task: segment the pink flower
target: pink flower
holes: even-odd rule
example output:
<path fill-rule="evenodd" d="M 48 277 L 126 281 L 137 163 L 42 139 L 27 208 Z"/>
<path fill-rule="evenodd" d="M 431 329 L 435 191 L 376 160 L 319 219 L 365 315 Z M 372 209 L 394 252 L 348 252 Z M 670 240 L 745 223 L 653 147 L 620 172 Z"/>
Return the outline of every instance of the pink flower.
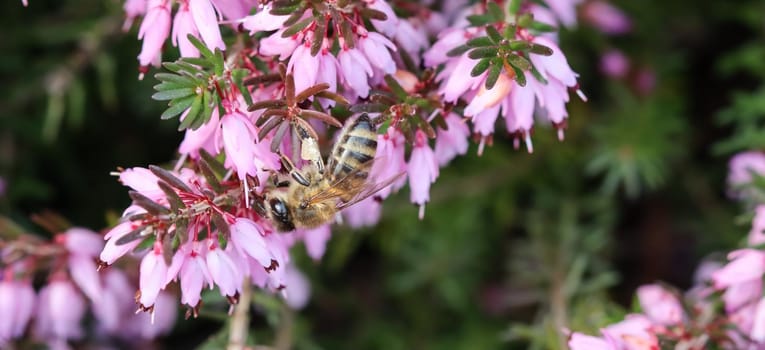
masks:
<path fill-rule="evenodd" d="M 469 58 L 466 54 L 459 57 L 456 61 L 452 60 L 438 76 L 443 82 L 438 92 L 443 94 L 445 102 L 455 102 L 469 90 L 476 89 L 484 80 L 486 75 L 485 73 L 476 77 L 472 77 L 470 73 L 476 62 Z"/>
<path fill-rule="evenodd" d="M 367 7 L 374 9 L 383 13 L 388 17 L 384 20 L 371 20 L 372 25 L 380 32 L 389 37 L 392 37 L 396 33 L 398 25 L 400 21 L 387 1 L 383 0 L 366 0 Z"/>
<path fill-rule="evenodd" d="M 663 325 L 672 325 L 679 324 L 682 320 L 684 312 L 680 303 L 677 297 L 658 284 L 644 285 L 638 288 L 637 295 L 641 306 L 645 314 L 654 322 Z"/>
<path fill-rule="evenodd" d="M 610 345 L 602 338 L 586 335 L 576 332 L 571 334 L 568 340 L 568 345 L 571 350 L 617 350 Z"/>
<path fill-rule="evenodd" d="M 555 14 L 560 22 L 562 24 L 567 27 L 575 26 L 576 22 L 576 6 L 583 1 L 581 0 L 545 0 L 545 2 Z"/>
<path fill-rule="evenodd" d="M 145 14 L 147 9 L 147 0 L 126 0 L 123 6 L 126 16 L 126 18 L 122 28 L 124 31 L 128 31 L 132 25 L 134 19 Z"/>
<path fill-rule="evenodd" d="M 71 253 L 89 257 L 97 257 L 103 249 L 104 245 L 102 236 L 88 229 L 75 227 L 69 229 L 61 236 L 67 249 Z"/>
<path fill-rule="evenodd" d="M 288 306 L 293 309 L 298 310 L 304 308 L 310 300 L 311 290 L 310 283 L 306 277 L 298 270 L 291 264 L 286 267 L 285 278 L 286 286 L 284 290 L 285 298 Z"/>
<path fill-rule="evenodd" d="M 41 289 L 39 296 L 39 301 L 35 327 L 36 334 L 45 339 L 78 339 L 82 337 L 83 333 L 80 323 L 85 314 L 86 308 L 85 301 L 70 282 L 63 280 L 55 280 Z"/>
<path fill-rule="evenodd" d="M 250 16 L 245 17 L 242 21 L 242 26 L 250 32 L 249 34 L 252 35 L 259 31 L 272 31 L 281 28 L 286 20 L 290 16 L 276 16 L 269 13 L 272 8 L 271 4 L 267 4 L 255 14 Z"/>
<path fill-rule="evenodd" d="M 36 295 L 29 281 L 0 280 L 0 314 L 5 316 L 0 317 L 0 344 L 22 336 L 34 312 L 35 307 Z"/>
<path fill-rule="evenodd" d="M 139 62 L 141 66 L 147 66 L 151 64 L 159 64 L 159 60 L 164 42 L 170 33 L 170 2 L 167 0 L 148 0 L 148 9 L 144 18 L 138 34 L 138 38 L 143 40 L 142 50 L 138 57 Z"/>
<path fill-rule="evenodd" d="M 260 41 L 259 54 L 266 56 L 274 56 L 278 55 L 280 60 L 285 60 L 291 56 L 298 46 L 299 48 L 300 42 L 297 34 L 286 38 L 281 36 L 285 29 L 281 29 Z"/>
<path fill-rule="evenodd" d="M 429 195 L 430 185 L 435 181 L 439 174 L 439 169 L 432 150 L 428 144 L 427 137 L 421 130 L 417 130 L 415 144 L 408 165 L 409 181 L 411 193 L 410 200 L 414 203 L 420 206 L 420 220 L 424 215 L 424 206 L 429 200 Z"/>
<path fill-rule="evenodd" d="M 726 288 L 722 296 L 726 312 L 733 312 L 745 306 L 754 302 L 762 296 L 762 287 L 763 289 L 762 281 L 757 279 L 731 285 Z"/>
<path fill-rule="evenodd" d="M 126 317 L 128 324 L 125 330 L 125 338 L 132 338 L 138 337 L 144 339 L 153 339 L 161 335 L 169 333 L 172 329 L 175 323 L 177 316 L 177 301 L 174 296 L 166 292 L 160 292 L 156 299 L 154 307 L 151 313 L 141 313 Z"/>
<path fill-rule="evenodd" d="M 534 43 L 546 46 L 552 50 L 553 54 L 549 56 L 531 54 L 530 58 L 536 69 L 540 72 L 541 76 L 547 80 L 551 78 L 555 78 L 567 87 L 574 87 L 577 83 L 577 74 L 571 69 L 565 56 L 557 44 L 548 38 L 544 37 L 536 37 L 533 41 Z"/>
<path fill-rule="evenodd" d="M 189 243 L 185 249 L 181 248 L 177 254 L 182 254 L 185 258 L 180 269 L 179 276 L 181 293 L 181 302 L 193 308 L 198 307 L 201 300 L 201 292 L 205 284 L 212 286 L 214 282 L 207 266 L 205 256 L 202 255 L 201 249 L 190 248 L 193 243 Z"/>
<path fill-rule="evenodd" d="M 130 283 L 127 277 L 122 271 L 115 269 L 110 269 L 105 271 L 103 284 L 104 288 L 101 295 L 100 301 L 92 310 L 98 322 L 100 328 L 111 334 L 116 334 L 124 325 L 125 318 L 134 316 L 133 307 L 134 309 L 133 297 L 135 286 Z"/>
<path fill-rule="evenodd" d="M 306 41 L 304 45 L 299 45 L 294 51 L 287 66 L 288 70 L 294 74 L 295 84 L 295 91 L 299 92 L 317 83 L 318 70 L 320 65 L 319 58 L 320 55 L 312 56 L 310 52 L 310 42 Z"/>
<path fill-rule="evenodd" d="M 326 251 L 326 245 L 331 236 L 330 224 L 326 224 L 313 229 L 303 231 L 303 238 L 308 255 L 315 260 L 320 260 Z"/>
<path fill-rule="evenodd" d="M 364 54 L 371 65 L 380 70 L 385 74 L 393 74 L 396 70 L 396 64 L 391 55 L 390 51 L 396 51 L 395 45 L 388 39 L 378 33 L 372 32 L 368 32 L 365 37 L 363 35 L 357 42 L 358 46 Z"/>
<path fill-rule="evenodd" d="M 761 298 L 757 304 L 754 317 L 752 329 L 750 337 L 755 343 L 759 345 L 758 349 L 761 349 L 764 344 L 765 346 L 765 298 Z"/>
<path fill-rule="evenodd" d="M 221 127 L 218 109 L 214 108 L 209 121 L 195 130 L 190 129 L 186 129 L 184 138 L 179 147 L 179 153 L 188 155 L 194 158 L 199 158 L 199 154 L 200 150 L 204 150 L 211 154 L 216 154 L 217 150 L 215 146 L 215 138 L 216 132 Z M 188 113 L 188 109 L 181 117 L 182 121 Z"/>
<path fill-rule="evenodd" d="M 623 78 L 628 72 L 630 63 L 628 58 L 620 51 L 613 48 L 602 55 L 600 63 L 600 70 L 607 76 L 613 78 Z"/>
<path fill-rule="evenodd" d="M 140 167 L 124 169 L 119 175 L 119 181 L 123 184 L 151 199 L 156 201 L 165 198 L 165 195 L 157 183 L 158 179 L 149 169 Z"/>
<path fill-rule="evenodd" d="M 367 78 L 372 76 L 374 72 L 370 64 L 364 55 L 356 48 L 351 49 L 346 46 L 339 51 L 338 56 L 339 66 L 346 85 L 354 91 L 356 96 L 363 98 L 368 97 L 370 88 Z"/>
<path fill-rule="evenodd" d="M 219 288 L 221 295 L 229 297 L 232 297 L 238 294 L 243 278 L 240 268 L 234 262 L 230 255 L 231 248 L 227 248 L 226 251 L 220 249 L 217 245 L 217 243 L 211 242 L 206 257 L 207 264 L 212 280 Z"/>
<path fill-rule="evenodd" d="M 463 119 L 453 113 L 451 113 L 444 118 L 448 127 L 447 131 L 439 128 L 436 140 L 434 152 L 439 165 L 444 166 L 448 164 L 455 156 L 465 154 L 468 148 L 468 138 L 470 135 L 470 131 Z"/>
<path fill-rule="evenodd" d="M 428 67 L 434 67 L 453 59 L 445 54 L 450 51 L 450 50 L 466 42 L 467 38 L 472 35 L 465 29 L 457 28 L 448 28 L 439 34 L 438 39 L 423 55 L 425 65 Z"/>
<path fill-rule="evenodd" d="M 394 39 L 406 52 L 413 60 L 416 65 L 421 64 L 421 52 L 427 49 L 430 43 L 426 29 L 421 21 L 417 17 L 398 21 L 398 27 Z"/>
<path fill-rule="evenodd" d="M 729 162 L 728 184 L 732 187 L 740 186 L 748 183 L 752 181 L 754 176 L 765 176 L 765 153 L 757 151 L 747 151 L 735 155 Z"/>
<path fill-rule="evenodd" d="M 264 232 L 261 226 L 250 219 L 242 218 L 236 218 L 235 223 L 229 226 L 231 238 L 230 242 L 241 255 L 250 257 L 255 260 L 264 267 L 270 266 L 273 256 L 270 252 L 266 241 L 264 237 Z"/>
<path fill-rule="evenodd" d="M 378 199 L 373 196 L 365 199 L 343 210 L 342 214 L 349 226 L 353 228 L 367 227 L 375 225 L 379 221 L 382 210 L 382 205 L 379 199 Z"/>
<path fill-rule="evenodd" d="M 154 304 L 159 293 L 167 284 L 167 273 L 168 267 L 163 257 L 162 248 L 160 243 L 156 243 L 151 251 L 145 255 L 141 262 L 140 267 L 139 286 L 140 296 L 137 300 L 144 309 L 150 309 Z"/>
<path fill-rule="evenodd" d="M 116 260 L 134 249 L 137 245 L 141 243 L 140 239 L 129 242 L 125 244 L 119 245 L 116 243 L 118 240 L 134 230 L 135 228 L 132 223 L 128 221 L 124 221 L 113 228 L 107 233 L 105 237 L 107 241 L 105 246 L 99 257 L 99 260 L 108 265 L 113 264 Z"/>
<path fill-rule="evenodd" d="M 232 167 L 236 170 L 239 179 L 244 179 L 247 174 L 255 176 L 257 173 L 257 169 L 253 160 L 256 158 L 256 152 L 255 145 L 257 134 L 253 125 L 244 115 L 239 112 L 235 112 L 224 115 L 221 122 L 221 136 L 226 156 L 226 165 Z"/>
<path fill-rule="evenodd" d="M 652 324 L 645 316 L 632 314 L 627 316 L 622 322 L 611 325 L 601 330 L 607 342 L 615 349 L 643 350 L 658 349 L 658 340 L 655 334 L 650 331 Z"/>
<path fill-rule="evenodd" d="M 250 10 L 255 2 L 247 0 L 213 0 L 216 9 L 226 18 L 233 21 L 241 19 L 248 15 Z"/>
<path fill-rule="evenodd" d="M 379 181 L 385 181 L 407 171 L 407 167 L 405 157 L 405 149 L 406 143 L 403 134 L 394 127 L 389 127 L 385 135 L 378 135 L 376 155 L 375 161 L 370 172 L 370 177 Z M 374 197 L 383 199 L 399 189 L 405 184 L 405 178 L 403 177 L 389 186 L 380 190 Z"/>
<path fill-rule="evenodd" d="M 624 12 L 605 1 L 596 0 L 594 1 L 590 1 L 583 7 L 583 17 L 586 20 L 599 30 L 606 34 L 615 35 L 627 33 L 631 30 L 631 21 Z"/>
<path fill-rule="evenodd" d="M 88 298 L 94 303 L 99 303 L 102 291 L 102 287 L 96 264 L 93 257 L 76 254 L 71 254 L 68 259 L 68 268 L 72 279 Z"/>
<path fill-rule="evenodd" d="M 218 49 L 225 50 L 225 46 L 220 33 L 220 29 L 216 17 L 216 13 L 212 3 L 208 0 L 188 0 L 188 6 L 195 24 L 204 43 L 212 50 Z"/>
<path fill-rule="evenodd" d="M 740 283 L 761 279 L 765 270 L 765 252 L 752 249 L 741 249 L 730 253 L 727 258 L 731 260 L 728 264 L 719 270 L 715 271 L 712 275 L 712 279 L 716 288 L 721 289 Z"/>
<path fill-rule="evenodd" d="M 198 37 L 199 33 L 190 10 L 188 2 L 181 2 L 178 10 L 175 15 L 173 22 L 171 38 L 174 46 L 179 47 L 181 56 L 186 57 L 199 57 L 199 52 L 190 42 L 186 36 L 191 35 Z"/>

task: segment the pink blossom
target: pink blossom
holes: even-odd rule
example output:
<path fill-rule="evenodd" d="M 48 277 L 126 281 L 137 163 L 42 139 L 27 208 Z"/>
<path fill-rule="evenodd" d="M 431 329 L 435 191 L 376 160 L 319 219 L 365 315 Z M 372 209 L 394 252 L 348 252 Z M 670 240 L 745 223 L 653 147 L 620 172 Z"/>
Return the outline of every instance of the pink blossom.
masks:
<path fill-rule="evenodd" d="M 630 63 L 628 58 L 621 51 L 614 49 L 608 51 L 601 56 L 600 69 L 606 76 L 613 78 L 623 78 L 628 72 Z"/>
<path fill-rule="evenodd" d="M 682 306 L 676 296 L 658 284 L 653 284 L 649 285 L 644 285 L 638 288 L 637 295 L 642 309 L 651 321 L 663 325 L 670 325 L 679 324 L 682 320 L 684 313 Z"/>
<path fill-rule="evenodd" d="M 225 46 L 220 33 L 220 29 L 216 17 L 216 13 L 212 3 L 208 0 L 188 0 L 188 6 L 195 24 L 204 43 L 212 50 L 218 49 L 225 50 Z"/>
<path fill-rule="evenodd" d="M 623 321 L 609 326 L 601 330 L 607 342 L 615 349 L 647 349 L 658 349 L 658 340 L 655 334 L 650 331 L 652 324 L 645 316 L 632 314 L 626 317 Z"/>
<path fill-rule="evenodd" d="M 470 35 L 466 29 L 456 28 L 448 28 L 439 34 L 438 39 L 423 55 L 425 65 L 428 67 L 434 67 L 453 59 L 445 54 L 450 51 L 450 50 L 466 42 L 467 39 Z"/>
<path fill-rule="evenodd" d="M 252 175 L 256 175 L 257 171 L 254 161 L 256 154 L 255 144 L 257 135 L 253 125 L 244 115 L 239 112 L 234 112 L 229 114 L 224 115 L 221 121 L 221 136 L 226 156 L 226 165 L 233 167 L 236 171 L 239 179 L 244 179 L 246 174 Z"/>
<path fill-rule="evenodd" d="M 733 187 L 744 185 L 752 181 L 754 175 L 759 176 L 765 176 L 765 153 L 757 151 L 749 151 L 739 153 L 732 157 L 729 164 L 728 184 Z"/>
<path fill-rule="evenodd" d="M 148 309 L 152 307 L 161 289 L 164 289 L 167 283 L 167 273 L 168 267 L 164 259 L 162 252 L 162 248 L 160 243 L 155 243 L 154 247 L 149 253 L 145 255 L 141 262 L 140 267 L 139 287 L 140 295 L 137 300 L 144 309 Z"/>
<path fill-rule="evenodd" d="M 158 179 L 149 169 L 140 167 L 135 167 L 126 169 L 119 173 L 119 180 L 123 185 L 127 186 L 149 198 L 156 201 L 165 197 L 165 195 L 157 183 Z"/>
<path fill-rule="evenodd" d="M 568 340 L 568 345 L 571 350 L 617 350 L 610 345 L 602 338 L 586 335 L 576 332 L 571 334 Z"/>
<path fill-rule="evenodd" d="M 141 66 L 147 66 L 151 64 L 158 64 L 164 42 L 170 33 L 170 24 L 171 18 L 169 0 L 148 0 L 147 11 L 138 34 L 138 38 L 143 40 L 142 49 L 138 57 L 139 62 Z"/>
<path fill-rule="evenodd" d="M 403 134 L 394 127 L 389 127 L 385 134 L 378 135 L 376 155 L 375 161 L 370 172 L 370 177 L 379 181 L 385 181 L 407 171 L 407 167 L 405 157 L 405 149 L 406 143 Z M 403 177 L 389 186 L 380 190 L 374 197 L 383 199 L 399 189 L 405 184 L 405 178 Z"/>
<path fill-rule="evenodd" d="M 89 257 L 97 257 L 103 249 L 104 245 L 102 236 L 88 229 L 75 227 L 69 229 L 61 236 L 67 249 L 71 253 Z"/>
<path fill-rule="evenodd" d="M 102 291 L 102 287 L 96 264 L 93 257 L 76 254 L 71 254 L 68 259 L 68 268 L 72 279 L 87 297 L 94 303 L 99 303 Z"/>
<path fill-rule="evenodd" d="M 230 255 L 231 249 L 227 247 L 226 251 L 219 248 L 216 243 L 211 242 L 206 257 L 207 264 L 212 280 L 219 288 L 221 295 L 229 297 L 235 296 L 241 287 L 243 276 L 239 268 Z"/>
<path fill-rule="evenodd" d="M 190 10 L 188 2 L 181 2 L 178 10 L 175 15 L 173 22 L 171 38 L 174 46 L 179 47 L 181 57 L 198 57 L 199 55 L 197 48 L 192 45 L 187 36 L 190 35 L 198 37 L 199 33 Z"/>
<path fill-rule="evenodd" d="M 285 298 L 288 306 L 293 309 L 298 310 L 304 308 L 308 303 L 310 299 L 311 291 L 310 283 L 304 274 L 297 269 L 291 264 L 286 267 L 285 276 L 285 282 L 286 286 L 284 290 Z"/>
<path fill-rule="evenodd" d="M 380 32 L 389 37 L 393 37 L 397 30 L 400 21 L 387 1 L 383 0 L 366 0 L 365 2 L 369 8 L 374 9 L 383 13 L 388 17 L 384 20 L 371 20 L 372 25 Z"/>
<path fill-rule="evenodd" d="M 22 336 L 34 312 L 36 295 L 29 281 L 0 280 L 0 314 L 5 316 L 0 317 L 0 345 L 15 338 Z"/>
<path fill-rule="evenodd" d="M 215 145 L 215 138 L 216 132 L 221 127 L 218 109 L 214 108 L 209 121 L 195 130 L 190 129 L 186 129 L 184 138 L 179 147 L 179 153 L 188 155 L 194 158 L 199 158 L 199 151 L 204 150 L 211 154 L 217 153 Z M 181 115 L 181 120 L 183 120 L 188 113 L 188 110 Z"/>
<path fill-rule="evenodd" d="M 757 304 L 754 315 L 752 330 L 749 336 L 755 343 L 759 345 L 758 349 L 761 349 L 765 343 L 765 298 L 761 298 Z"/>
<path fill-rule="evenodd" d="M 123 6 L 126 16 L 126 18 L 122 28 L 124 31 L 128 31 L 132 25 L 132 24 L 136 17 L 142 16 L 146 13 L 147 7 L 147 0 L 126 0 Z"/>
<path fill-rule="evenodd" d="M 329 91 L 336 92 L 337 90 L 338 61 L 332 53 L 327 49 L 325 49 L 320 51 L 317 55 L 319 62 L 318 70 L 315 84 L 321 83 L 325 83 L 329 84 Z M 328 99 L 321 99 L 319 100 L 323 108 L 328 108 L 335 105 L 335 101 Z"/>
<path fill-rule="evenodd" d="M 251 8 L 253 7 L 254 1 L 244 0 L 212 0 L 215 7 L 224 17 L 232 21 L 241 19 L 248 15 Z"/>
<path fill-rule="evenodd" d="M 180 269 L 179 276 L 181 293 L 181 302 L 193 308 L 198 307 L 201 300 L 201 292 L 205 284 L 212 286 L 214 282 L 207 266 L 205 257 L 202 253 L 201 249 L 195 249 L 190 246 L 194 244 L 189 244 L 185 249 L 181 248 L 177 254 L 182 254 L 185 258 Z"/>
<path fill-rule="evenodd" d="M 741 249 L 730 253 L 727 258 L 731 261 L 727 265 L 713 273 L 712 278 L 715 287 L 719 289 L 726 288 L 735 284 L 751 281 L 752 280 L 761 279 L 765 270 L 765 252 L 752 249 Z"/>
<path fill-rule="evenodd" d="M 298 46 L 299 48 L 300 42 L 297 34 L 286 38 L 281 36 L 285 29 L 281 29 L 260 41 L 259 54 L 266 56 L 274 56 L 278 55 L 280 60 L 285 60 L 291 56 Z"/>
<path fill-rule="evenodd" d="M 445 102 L 455 102 L 468 91 L 476 88 L 483 83 L 486 75 L 485 73 L 476 77 L 472 77 L 470 73 L 476 62 L 469 58 L 466 54 L 459 57 L 456 61 L 452 60 L 439 75 L 438 78 L 444 80 L 438 92 L 443 94 Z"/>
<path fill-rule="evenodd" d="M 118 332 L 124 324 L 125 318 L 130 317 L 134 314 L 133 310 L 134 306 L 133 297 L 135 286 L 130 283 L 126 275 L 121 271 L 117 269 L 110 269 L 104 272 L 103 288 L 100 301 L 92 310 L 98 321 L 98 325 L 104 330 L 109 333 L 114 334 Z"/>
<path fill-rule="evenodd" d="M 107 241 L 105 246 L 98 259 L 109 266 L 115 261 L 121 257 L 134 249 L 137 245 L 141 243 L 140 239 L 129 242 L 125 244 L 119 245 L 116 243 L 118 240 L 134 230 L 135 228 L 132 223 L 128 221 L 124 221 L 113 228 L 107 233 L 105 237 Z"/>
<path fill-rule="evenodd" d="M 430 43 L 427 33 L 422 22 L 418 18 L 414 17 L 413 18 L 398 21 L 398 27 L 394 39 L 406 52 L 413 60 L 416 65 L 419 65 L 421 61 L 421 52 L 428 48 Z"/>
<path fill-rule="evenodd" d="M 78 339 L 82 337 L 83 333 L 80 323 L 86 311 L 86 305 L 84 300 L 71 283 L 65 280 L 54 280 L 40 290 L 38 307 L 36 316 L 35 331 L 38 336 L 45 339 Z"/>
<path fill-rule="evenodd" d="M 231 240 L 230 242 L 242 256 L 248 256 L 255 260 L 264 267 L 270 266 L 273 258 L 272 254 L 269 252 L 267 243 L 264 237 L 264 232 L 261 226 L 252 220 L 244 218 L 236 218 L 235 222 L 229 226 Z"/>
<path fill-rule="evenodd" d="M 396 51 L 395 45 L 388 39 L 378 33 L 370 32 L 364 37 L 360 38 L 357 42 L 358 46 L 364 54 L 367 59 L 372 66 L 380 70 L 385 74 L 393 74 L 396 70 L 396 64 L 391 55 L 390 51 Z"/>
<path fill-rule="evenodd" d="M 439 168 L 432 150 L 429 146 L 427 140 L 427 136 L 420 130 L 418 130 L 415 137 L 415 144 L 408 165 L 409 181 L 411 193 L 410 200 L 414 203 L 420 206 L 420 219 L 424 214 L 424 206 L 429 200 L 430 185 L 435 181 L 439 174 Z"/>
<path fill-rule="evenodd" d="M 272 8 L 271 4 L 267 4 L 255 14 L 242 19 L 242 26 L 250 32 L 249 34 L 252 35 L 256 32 L 261 31 L 272 31 L 281 28 L 286 20 L 290 16 L 276 16 L 269 13 Z"/>
<path fill-rule="evenodd" d="M 632 26 L 630 18 L 621 10 L 605 1 L 599 0 L 594 0 L 587 3 L 583 9 L 583 18 L 590 23 L 596 28 L 606 34 L 614 35 L 623 34 L 629 32 Z"/>
<path fill-rule="evenodd" d="M 124 332 L 126 337 L 131 338 L 153 339 L 161 335 L 169 333 L 172 329 L 175 323 L 177 316 L 177 300 L 173 295 L 163 291 L 158 294 L 154 307 L 151 313 L 141 313 L 126 317 L 128 324 Z"/>
<path fill-rule="evenodd" d="M 379 221 L 382 210 L 382 205 L 379 199 L 372 196 L 343 210 L 343 216 L 350 227 L 354 228 L 367 227 L 375 225 Z"/>
<path fill-rule="evenodd" d="M 317 83 L 318 72 L 320 65 L 320 55 L 312 56 L 310 52 L 310 44 L 307 40 L 306 43 L 297 47 L 294 51 L 289 61 L 287 69 L 293 73 L 295 81 L 295 91 L 299 92 Z"/>
<path fill-rule="evenodd" d="M 303 237 L 308 255 L 315 260 L 320 260 L 324 254 L 326 249 L 326 245 L 331 236 L 330 224 L 326 224 L 313 229 L 303 231 Z"/>
<path fill-rule="evenodd" d="M 552 55 L 548 56 L 532 54 L 529 58 L 544 79 L 548 80 L 551 78 L 555 78 L 567 87 L 574 87 L 577 83 L 577 74 L 571 69 L 565 56 L 557 44 L 548 38 L 544 37 L 537 37 L 532 41 L 536 44 L 543 45 L 553 50 Z"/>
<path fill-rule="evenodd" d="M 372 76 L 374 72 L 370 64 L 364 55 L 356 48 L 343 47 L 339 52 L 337 58 L 339 62 L 339 66 L 346 85 L 352 89 L 358 97 L 364 98 L 368 97 L 370 88 L 368 81 L 368 77 Z"/>
<path fill-rule="evenodd" d="M 575 26 L 576 22 L 576 6 L 583 1 L 581 0 L 545 0 L 545 2 L 555 14 L 560 22 L 562 24 L 567 27 Z"/>
<path fill-rule="evenodd" d="M 470 135 L 470 131 L 464 120 L 454 113 L 451 113 L 444 118 L 448 128 L 447 130 L 439 129 L 436 140 L 434 152 L 439 165 L 444 166 L 448 164 L 455 156 L 465 154 L 468 148 L 468 138 Z"/>
<path fill-rule="evenodd" d="M 763 287 L 761 279 L 754 279 L 749 281 L 739 283 L 728 286 L 723 293 L 722 298 L 727 312 L 733 312 L 748 304 L 751 304 L 762 296 L 762 291 Z"/>

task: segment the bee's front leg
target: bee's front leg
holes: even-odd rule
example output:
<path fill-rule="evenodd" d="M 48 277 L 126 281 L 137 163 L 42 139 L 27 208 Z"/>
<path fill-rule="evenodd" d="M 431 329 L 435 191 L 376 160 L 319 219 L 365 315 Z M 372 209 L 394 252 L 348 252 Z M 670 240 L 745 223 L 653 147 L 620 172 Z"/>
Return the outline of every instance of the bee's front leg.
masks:
<path fill-rule="evenodd" d="M 307 186 L 311 184 L 300 171 L 295 167 L 294 163 L 290 159 L 280 152 L 279 153 L 280 159 L 283 167 L 289 174 L 293 179 L 302 185 Z"/>

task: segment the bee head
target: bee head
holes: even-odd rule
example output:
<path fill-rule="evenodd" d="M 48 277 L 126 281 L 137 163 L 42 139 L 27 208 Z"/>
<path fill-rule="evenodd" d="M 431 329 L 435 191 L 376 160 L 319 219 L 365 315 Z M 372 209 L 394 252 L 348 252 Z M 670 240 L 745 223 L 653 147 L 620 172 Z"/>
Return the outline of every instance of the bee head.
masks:
<path fill-rule="evenodd" d="M 295 229 L 295 227 L 288 207 L 284 200 L 280 198 L 271 198 L 268 202 L 268 210 L 272 219 L 272 221 L 276 227 L 277 230 L 281 232 L 291 231 Z"/>

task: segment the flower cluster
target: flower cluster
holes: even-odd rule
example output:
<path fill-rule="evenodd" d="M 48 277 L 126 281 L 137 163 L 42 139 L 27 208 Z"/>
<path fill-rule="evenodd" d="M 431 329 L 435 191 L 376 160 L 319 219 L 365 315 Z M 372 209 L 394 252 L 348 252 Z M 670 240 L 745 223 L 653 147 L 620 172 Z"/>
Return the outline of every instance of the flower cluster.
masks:
<path fill-rule="evenodd" d="M 659 349 L 659 344 L 671 344 L 677 349 L 704 349 L 712 347 L 727 349 L 757 349 L 765 346 L 765 299 L 762 293 L 765 274 L 765 252 L 762 248 L 765 235 L 765 201 L 763 195 L 765 188 L 760 180 L 765 174 L 765 154 L 753 151 L 738 154 L 731 159 L 728 180 L 731 196 L 744 202 L 755 211 L 747 241 L 748 247 L 728 253 L 726 264 L 709 262 L 702 264 L 697 273 L 695 286 L 687 292 L 684 298 L 660 285 L 648 285 L 640 287 L 637 292 L 643 314 L 630 315 L 623 321 L 601 329 L 602 337 L 595 337 L 575 332 L 569 336 L 569 345 L 573 350 L 584 349 Z"/>
<path fill-rule="evenodd" d="M 289 304 L 299 308 L 308 300 L 308 286 L 290 260 L 289 249 L 302 241 L 311 257 L 319 260 L 331 235 L 331 222 L 341 219 L 354 227 L 373 225 L 379 220 L 382 200 L 408 183 L 411 202 L 420 207 L 420 219 L 441 168 L 468 150 L 471 133 L 480 139 L 479 154 L 494 133 L 496 117 L 502 114 L 508 132 L 531 147 L 530 137 L 535 113 L 552 122 L 563 139 L 570 88 L 580 94 L 576 75 L 558 45 L 555 24 L 574 24 L 577 1 L 548 1 L 546 6 L 524 1 L 490 1 L 480 6 L 451 1 L 439 12 L 422 3 L 373 0 L 255 2 L 238 0 L 127 0 L 125 29 L 140 19 L 138 34 L 143 46 L 138 57 L 142 76 L 159 63 L 168 38 L 179 50 L 181 59 L 163 64 L 169 72 L 157 73 L 154 100 L 169 101 L 163 119 L 178 117 L 185 136 L 179 148 L 180 158 L 173 171 L 157 167 L 125 169 L 118 173 L 120 181 L 131 189 L 132 205 L 124 211 L 121 222 L 106 233 L 106 243 L 99 256 L 101 268 L 114 264 L 125 254 L 141 259 L 137 299 L 140 310 L 155 312 L 160 297 L 174 281 L 180 286 L 180 299 L 192 316 L 198 313 L 203 288 L 215 288 L 232 303 L 236 303 L 245 283 L 285 295 Z M 278 233 L 266 199 L 283 182 L 300 181 L 302 169 L 321 169 L 323 156 L 345 122 L 365 112 L 373 121 L 377 134 L 375 158 L 369 171 L 369 187 L 377 190 L 319 227 Z M 227 40 L 225 33 L 232 33 L 238 40 Z"/>
<path fill-rule="evenodd" d="M 158 298 L 159 311 L 153 322 L 148 322 L 145 314 L 135 315 L 131 300 L 135 285 L 125 273 L 115 268 L 103 274 L 97 273 L 96 260 L 104 245 L 101 235 L 86 229 L 71 228 L 63 232 L 56 234 L 52 242 L 45 242 L 26 234 L 16 240 L 2 244 L 3 266 L 0 277 L 0 310 L 5 316 L 0 321 L 0 346 L 4 347 L 7 343 L 28 333 L 38 341 L 46 343 L 53 348 L 67 348 L 67 341 L 81 339 L 86 335 L 83 326 L 86 317 L 93 317 L 99 324 L 97 331 L 100 335 L 112 337 L 133 343 L 146 339 L 151 339 L 169 331 L 174 324 L 177 308 L 170 293 L 164 293 Z M 44 277 L 45 284 L 36 291 L 32 283 L 36 277 Z M 92 315 L 88 316 L 89 307 Z"/>

